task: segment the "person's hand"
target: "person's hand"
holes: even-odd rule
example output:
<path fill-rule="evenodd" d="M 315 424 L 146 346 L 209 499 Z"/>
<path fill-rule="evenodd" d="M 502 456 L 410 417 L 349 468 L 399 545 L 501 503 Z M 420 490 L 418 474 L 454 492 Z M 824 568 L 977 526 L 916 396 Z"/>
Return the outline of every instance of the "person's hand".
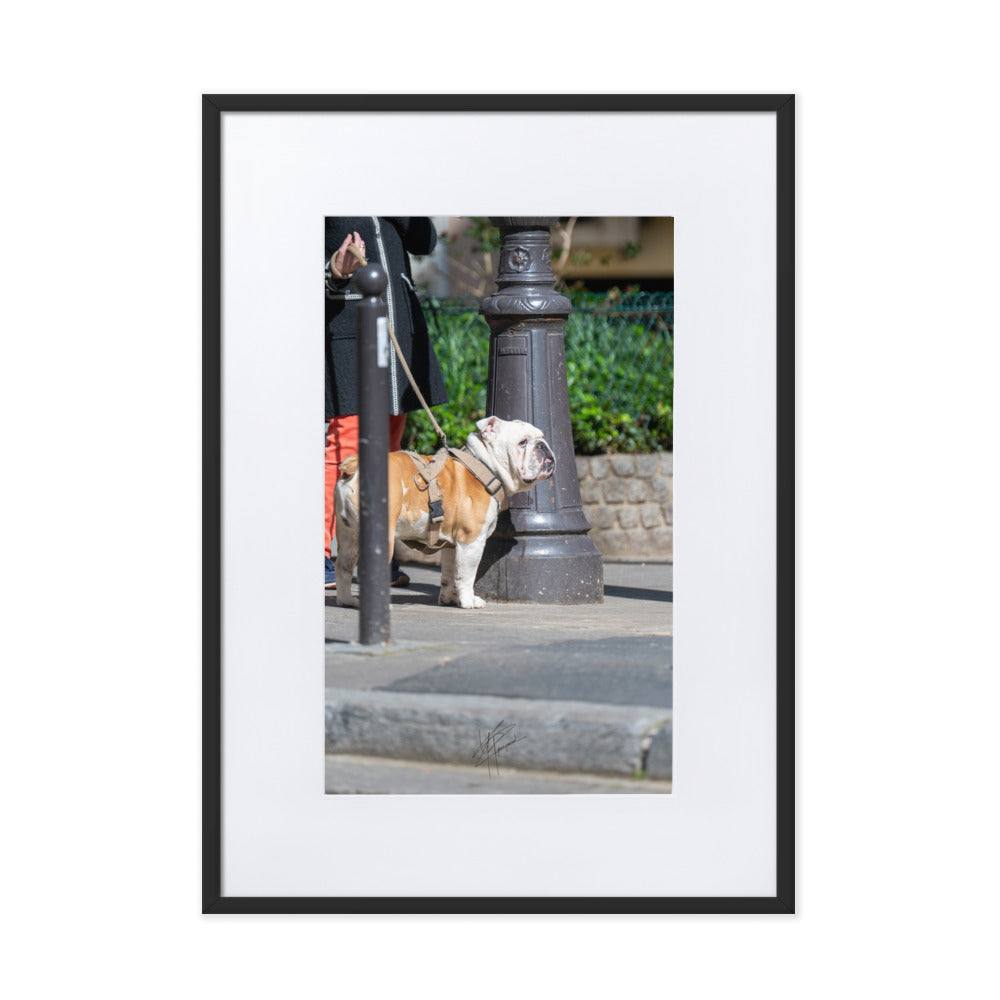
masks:
<path fill-rule="evenodd" d="M 365 254 L 365 244 L 358 232 L 346 236 L 340 247 L 335 253 L 331 261 L 331 270 L 335 277 L 339 275 L 343 278 L 349 278 L 363 263 L 349 247 L 356 248 L 364 258 Z"/>

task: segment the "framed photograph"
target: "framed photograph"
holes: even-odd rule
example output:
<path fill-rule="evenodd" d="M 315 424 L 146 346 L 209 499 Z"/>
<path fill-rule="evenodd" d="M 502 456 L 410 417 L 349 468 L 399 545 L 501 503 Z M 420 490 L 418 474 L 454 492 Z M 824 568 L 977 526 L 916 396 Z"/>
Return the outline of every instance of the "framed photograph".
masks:
<path fill-rule="evenodd" d="M 794 913 L 794 98 L 789 95 L 206 95 L 203 99 L 203 603 L 203 912 L 208 913 Z M 320 493 L 325 497 L 324 586 L 319 594 Z M 363 472 L 389 448 L 388 481 Z"/>

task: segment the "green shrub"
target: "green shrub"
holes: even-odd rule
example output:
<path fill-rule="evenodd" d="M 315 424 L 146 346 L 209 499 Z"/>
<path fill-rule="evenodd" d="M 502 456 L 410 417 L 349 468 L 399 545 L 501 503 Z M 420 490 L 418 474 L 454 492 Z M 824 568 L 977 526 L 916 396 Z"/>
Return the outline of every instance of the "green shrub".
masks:
<path fill-rule="evenodd" d="M 575 307 L 565 326 L 566 369 L 575 453 L 588 454 L 667 450 L 672 447 L 673 359 L 673 293 L 654 295 L 613 290 L 605 294 L 586 293 L 574 288 L 568 292 Z M 452 445 L 460 446 L 485 411 L 490 328 L 476 310 L 459 304 L 427 300 L 424 311 L 450 396 L 450 403 L 433 411 Z M 408 417 L 403 446 L 427 454 L 437 449 L 437 437 L 425 413 L 418 411 Z"/>

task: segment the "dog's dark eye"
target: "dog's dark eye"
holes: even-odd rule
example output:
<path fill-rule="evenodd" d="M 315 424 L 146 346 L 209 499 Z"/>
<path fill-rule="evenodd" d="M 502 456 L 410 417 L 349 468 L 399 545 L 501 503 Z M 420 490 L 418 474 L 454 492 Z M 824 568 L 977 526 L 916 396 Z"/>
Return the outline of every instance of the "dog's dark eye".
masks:
<path fill-rule="evenodd" d="M 528 438 L 523 438 L 519 443 L 519 447 L 525 447 L 527 444 L 529 440 Z"/>

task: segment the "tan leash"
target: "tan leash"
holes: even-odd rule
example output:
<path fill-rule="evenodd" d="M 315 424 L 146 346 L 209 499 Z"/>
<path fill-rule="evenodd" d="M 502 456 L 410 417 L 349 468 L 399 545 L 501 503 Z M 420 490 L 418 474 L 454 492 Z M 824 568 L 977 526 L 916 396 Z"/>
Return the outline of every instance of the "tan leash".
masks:
<path fill-rule="evenodd" d="M 414 452 L 406 452 L 418 467 L 414 475 L 414 484 L 422 491 L 428 491 L 429 513 L 428 544 L 407 540 L 408 545 L 426 552 L 432 552 L 448 543 L 439 540 L 438 534 L 444 519 L 442 493 L 437 477 L 449 455 L 466 467 L 471 474 L 480 482 L 492 497 L 502 490 L 502 482 L 489 468 L 469 451 L 449 447 L 446 436 L 428 406 L 404 357 L 391 323 L 387 321 L 387 328 L 398 358 L 417 397 L 438 435 L 440 445 L 431 462 Z M 356 246 L 352 244 L 346 248 L 365 266 L 368 262 Z M 342 280 L 349 276 L 342 275 L 334 266 L 331 259 L 331 274 Z M 505 503 L 501 501 L 501 508 L 505 508 Z"/>
<path fill-rule="evenodd" d="M 447 438 L 431 411 L 405 359 L 391 323 L 387 321 L 387 328 L 399 361 L 415 393 L 437 434 L 442 449 L 448 448 Z M 351 253 L 359 260 L 362 265 L 369 263 L 355 244 L 349 244 L 346 250 Z M 335 268 L 331 259 L 331 272 L 336 277 L 342 280 L 349 276 L 344 276 Z"/>

